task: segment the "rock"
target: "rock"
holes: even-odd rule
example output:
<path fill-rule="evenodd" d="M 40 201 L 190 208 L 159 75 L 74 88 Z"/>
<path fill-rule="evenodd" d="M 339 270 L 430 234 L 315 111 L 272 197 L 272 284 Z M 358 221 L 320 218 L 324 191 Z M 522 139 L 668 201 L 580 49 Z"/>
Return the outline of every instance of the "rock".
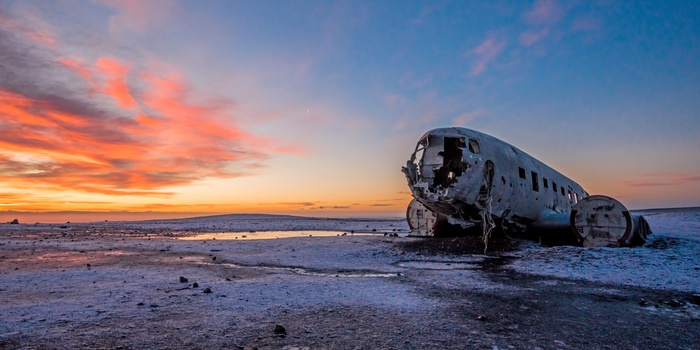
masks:
<path fill-rule="evenodd" d="M 193 288 L 198 288 L 199 286 L 200 285 L 196 282 L 195 281 L 192 285 Z"/>
<path fill-rule="evenodd" d="M 646 299 L 642 298 L 640 298 L 638 302 L 639 305 L 642 306 L 646 306 L 648 304 Z"/>
<path fill-rule="evenodd" d="M 280 324 L 276 324 L 274 330 L 272 331 L 276 334 L 286 334 L 287 332 L 285 328 L 285 327 Z"/>
<path fill-rule="evenodd" d="M 207 294 L 212 293 L 212 290 L 211 289 L 207 287 L 207 289 L 206 287 L 203 291 L 203 293 Z"/>
<path fill-rule="evenodd" d="M 212 259 L 214 262 L 216 259 L 215 255 Z"/>
<path fill-rule="evenodd" d="M 179 282 L 183 283 L 187 283 L 188 281 L 188 279 L 182 276 L 180 277 L 179 278 Z"/>
<path fill-rule="evenodd" d="M 14 220 L 9 223 L 11 224 L 19 224 L 19 223 L 18 219 L 14 219 Z"/>
<path fill-rule="evenodd" d="M 142 302 L 140 302 L 136 305 L 138 306 L 142 306 L 145 304 Z"/>
<path fill-rule="evenodd" d="M 486 321 L 486 317 L 483 315 L 478 315 L 477 320 L 482 321 Z"/>
<path fill-rule="evenodd" d="M 693 294 L 689 300 L 692 303 L 696 305 L 700 305 L 700 294 Z"/>

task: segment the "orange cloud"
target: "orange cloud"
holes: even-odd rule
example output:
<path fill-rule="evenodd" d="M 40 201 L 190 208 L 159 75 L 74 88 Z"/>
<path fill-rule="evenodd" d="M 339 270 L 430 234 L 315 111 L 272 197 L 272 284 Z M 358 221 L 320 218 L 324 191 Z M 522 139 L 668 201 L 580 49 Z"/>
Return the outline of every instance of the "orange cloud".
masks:
<path fill-rule="evenodd" d="M 131 108 L 137 105 L 136 101 L 131 94 L 130 90 L 126 82 L 129 67 L 121 64 L 117 60 L 106 58 L 101 58 L 97 60 L 96 67 L 101 70 L 103 74 L 107 77 L 103 88 L 103 92 L 115 99 L 121 108 Z"/>
<path fill-rule="evenodd" d="M 131 76 L 141 92 L 135 96 L 127 82 L 132 65 L 112 58 L 100 58 L 91 66 L 76 60 L 59 58 L 57 67 L 66 67 L 89 84 L 85 95 L 48 96 L 44 93 L 16 92 L 0 87 L 0 113 L 4 114 L 0 126 L 0 147 L 8 152 L 0 155 L 0 182 L 21 186 L 30 185 L 56 189 L 67 189 L 113 195 L 168 195 L 161 190 L 167 187 L 184 185 L 206 177 L 232 177 L 250 174 L 272 153 L 299 153 L 298 148 L 276 145 L 268 139 L 250 134 L 237 126 L 233 114 L 237 105 L 230 100 L 196 101 L 186 80 L 178 74 L 161 75 L 143 70 Z M 115 106 L 103 106 L 101 95 L 115 101 Z"/>

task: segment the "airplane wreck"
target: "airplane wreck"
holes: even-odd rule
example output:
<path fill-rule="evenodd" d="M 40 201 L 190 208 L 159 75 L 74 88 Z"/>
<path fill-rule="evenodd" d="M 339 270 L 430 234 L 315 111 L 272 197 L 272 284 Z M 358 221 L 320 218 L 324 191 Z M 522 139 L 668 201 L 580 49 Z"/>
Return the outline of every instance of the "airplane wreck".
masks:
<path fill-rule="evenodd" d="M 590 195 L 577 183 L 542 162 L 513 146 L 492 136 L 471 129 L 453 127 L 430 130 L 422 136 L 403 170 L 414 198 L 407 208 L 407 220 L 414 236 L 453 236 L 475 231 L 483 234 L 485 245 L 492 231 L 537 240 L 546 244 L 565 244 L 589 247 L 615 247 L 643 245 L 651 231 L 644 217 L 631 214 L 622 203 L 608 196 Z"/>

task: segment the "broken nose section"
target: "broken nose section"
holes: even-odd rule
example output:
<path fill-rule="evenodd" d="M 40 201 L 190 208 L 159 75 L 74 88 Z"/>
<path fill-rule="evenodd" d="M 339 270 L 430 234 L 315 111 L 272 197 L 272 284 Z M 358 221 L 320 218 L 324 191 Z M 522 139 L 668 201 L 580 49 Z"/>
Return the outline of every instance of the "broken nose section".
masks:
<path fill-rule="evenodd" d="M 424 213 L 425 210 L 434 213 L 438 220 L 448 221 L 452 224 L 458 224 L 463 227 L 470 227 L 474 225 L 461 219 L 463 214 L 473 210 L 466 210 L 468 202 L 464 195 L 471 195 L 467 181 L 473 179 L 473 174 L 466 176 L 473 166 L 465 161 L 464 152 L 466 147 L 465 136 L 449 130 L 440 129 L 428 133 L 422 137 L 410 159 L 402 170 L 406 176 L 408 183 L 416 202 L 409 206 L 407 218 L 411 223 L 413 213 L 413 220 L 417 220 L 418 213 Z"/>

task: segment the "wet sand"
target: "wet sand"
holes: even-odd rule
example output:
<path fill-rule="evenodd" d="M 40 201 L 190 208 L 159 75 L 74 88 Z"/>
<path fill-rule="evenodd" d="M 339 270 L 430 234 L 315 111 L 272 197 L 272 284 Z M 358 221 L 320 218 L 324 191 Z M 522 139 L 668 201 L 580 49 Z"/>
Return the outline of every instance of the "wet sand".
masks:
<path fill-rule="evenodd" d="M 691 293 L 598 283 L 572 279 L 535 276 L 516 272 L 508 266 L 518 256 L 506 253 L 518 245 L 483 256 L 474 240 L 462 239 L 462 251 L 446 251 L 433 241 L 417 238 L 392 237 L 381 234 L 258 240 L 183 240 L 177 238 L 211 230 L 210 225 L 183 230 L 145 225 L 112 223 L 96 225 L 72 225 L 66 229 L 59 225 L 3 227 L 0 234 L 0 349 L 71 348 L 139 349 L 144 348 L 242 348 L 289 348 L 381 348 L 404 349 L 432 348 L 533 349 L 694 349 L 700 342 L 700 318 Z M 369 231 L 398 228 L 398 220 L 356 224 Z"/>

